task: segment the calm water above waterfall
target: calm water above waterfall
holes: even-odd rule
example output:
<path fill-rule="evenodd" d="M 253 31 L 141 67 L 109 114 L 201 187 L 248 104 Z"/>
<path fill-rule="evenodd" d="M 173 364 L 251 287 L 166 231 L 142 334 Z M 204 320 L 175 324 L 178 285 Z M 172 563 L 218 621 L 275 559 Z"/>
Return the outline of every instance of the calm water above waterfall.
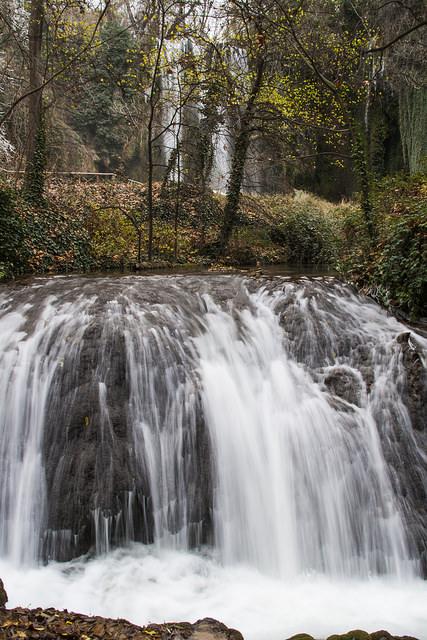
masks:
<path fill-rule="evenodd" d="M 42 278 L 0 290 L 0 569 L 14 603 L 54 605 L 127 617 L 139 623 L 177 617 L 217 616 L 246 633 L 247 638 L 279 638 L 302 630 L 317 634 L 371 625 L 427 638 L 427 584 L 421 580 L 427 565 L 427 440 L 424 409 L 427 341 L 351 290 L 331 278 L 252 278 L 232 275 Z M 98 558 L 73 560 L 84 553 Z"/>

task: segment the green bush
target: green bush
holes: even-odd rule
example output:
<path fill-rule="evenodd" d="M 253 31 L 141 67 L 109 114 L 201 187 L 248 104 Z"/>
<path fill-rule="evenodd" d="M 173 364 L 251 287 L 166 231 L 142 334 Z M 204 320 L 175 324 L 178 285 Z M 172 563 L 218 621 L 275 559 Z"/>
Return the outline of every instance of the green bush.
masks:
<path fill-rule="evenodd" d="M 86 226 L 89 234 L 90 242 L 90 252 L 96 267 L 102 269 L 118 268 L 135 262 L 137 255 L 137 238 L 135 230 L 131 222 L 118 209 L 97 207 L 94 203 L 89 203 Z M 144 247 L 146 242 L 146 233 L 144 229 L 143 236 Z"/>
<path fill-rule="evenodd" d="M 424 203 L 424 210 L 414 210 L 396 218 L 390 217 L 383 242 L 373 274 L 373 279 L 380 284 L 387 297 L 383 302 L 399 307 L 408 312 L 413 317 L 418 317 L 426 314 L 427 288 L 427 207 Z"/>
<path fill-rule="evenodd" d="M 375 189 L 373 200 L 377 231 L 376 243 L 372 244 L 363 229 L 363 221 L 360 213 L 353 212 L 344 217 L 342 225 L 342 243 L 343 249 L 339 265 L 340 270 L 347 278 L 386 306 L 398 308 L 413 318 L 426 315 L 427 283 L 427 181 L 425 175 L 389 177 L 380 182 Z"/>
<path fill-rule="evenodd" d="M 288 199 L 284 208 L 281 221 L 272 229 L 271 236 L 272 240 L 286 245 L 289 261 L 296 263 L 331 264 L 335 262 L 339 247 L 339 239 L 338 234 L 339 224 L 338 209 L 332 205 L 328 206 L 317 198 L 303 194 L 297 194 L 294 198 Z"/>

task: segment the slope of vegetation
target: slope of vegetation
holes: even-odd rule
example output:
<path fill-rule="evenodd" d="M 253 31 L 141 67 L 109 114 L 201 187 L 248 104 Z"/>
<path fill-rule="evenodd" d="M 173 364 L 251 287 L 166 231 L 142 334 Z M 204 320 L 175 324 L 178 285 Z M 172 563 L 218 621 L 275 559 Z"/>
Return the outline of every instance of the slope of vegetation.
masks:
<path fill-rule="evenodd" d="M 366 234 L 360 213 L 356 209 L 352 216 L 346 217 L 342 231 L 342 246 L 339 267 L 343 274 L 360 288 L 388 307 L 397 308 L 412 317 L 427 316 L 427 178 L 420 174 L 411 177 L 399 176 L 382 180 L 376 187 L 373 194 L 374 211 L 376 230 L 374 243 Z"/>
<path fill-rule="evenodd" d="M 338 270 L 342 276 L 386 306 L 395 307 L 415 318 L 425 315 L 427 276 L 427 180 L 421 175 L 384 179 L 374 191 L 373 204 L 376 234 L 374 243 L 367 232 L 361 207 L 355 201 L 335 204 L 301 191 L 286 195 L 262 195 L 242 194 L 238 220 L 226 253 L 219 258 L 212 250 L 221 228 L 225 196 L 208 192 L 201 198 L 198 188 L 186 185 L 181 188 L 180 205 L 177 211 L 175 187 L 156 183 L 154 205 L 156 220 L 153 261 L 148 262 L 145 251 L 148 235 L 146 186 L 132 182 L 72 182 L 58 179 L 50 181 L 43 206 L 29 205 L 19 192 L 4 184 L 0 187 L 0 272 L 3 277 L 11 277 L 25 273 L 51 273 L 75 271 L 169 267 L 174 265 L 227 266 L 247 266 L 289 263 L 296 265 L 322 265 Z"/>

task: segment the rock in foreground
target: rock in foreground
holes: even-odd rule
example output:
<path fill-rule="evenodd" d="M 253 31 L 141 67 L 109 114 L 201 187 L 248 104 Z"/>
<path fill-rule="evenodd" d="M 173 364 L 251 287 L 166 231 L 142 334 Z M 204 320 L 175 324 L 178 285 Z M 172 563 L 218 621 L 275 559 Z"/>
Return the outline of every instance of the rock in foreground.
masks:
<path fill-rule="evenodd" d="M 109 619 L 96 616 L 92 617 L 51 608 L 47 609 L 26 609 L 18 607 L 10 610 L 0 609 L 0 640 L 21 638 L 22 639 L 53 640 L 63 639 L 74 640 L 173 640 L 243 640 L 242 636 L 238 631 L 228 628 L 218 621 L 208 618 L 200 620 L 193 624 L 187 623 L 176 623 L 152 624 L 142 628 L 123 619 Z"/>
<path fill-rule="evenodd" d="M 56 610 L 52 608 L 46 609 L 27 609 L 18 607 L 14 609 L 0 609 L 0 640 L 13 639 L 58 640 L 62 639 L 75 640 L 214 640 L 243 640 L 242 634 L 211 618 L 202 619 L 193 624 L 187 622 L 154 624 L 142 628 L 123 619 L 111 619 Z M 359 630 L 348 632 L 342 635 L 333 635 L 327 640 L 417 640 L 408 636 L 393 636 L 384 630 L 369 634 Z M 307 634 L 299 634 L 288 640 L 316 640 Z"/>
<path fill-rule="evenodd" d="M 0 609 L 5 607 L 6 604 L 8 600 L 7 594 L 2 581 L 0 578 Z"/>

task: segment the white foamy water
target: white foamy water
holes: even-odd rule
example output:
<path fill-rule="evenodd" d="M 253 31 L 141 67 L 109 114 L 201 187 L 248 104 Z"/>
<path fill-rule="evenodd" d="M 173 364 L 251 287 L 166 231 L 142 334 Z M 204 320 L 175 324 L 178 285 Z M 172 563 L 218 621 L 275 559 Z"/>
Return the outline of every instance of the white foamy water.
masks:
<path fill-rule="evenodd" d="M 221 566 L 212 557 L 184 552 L 151 550 L 138 544 L 131 550 L 119 550 L 88 562 L 77 561 L 62 565 L 54 564 L 38 569 L 20 570 L 0 561 L 0 573 L 8 587 L 10 606 L 49 606 L 109 617 L 123 617 L 137 624 L 170 621 L 193 621 L 209 615 L 242 632 L 246 640 L 282 640 L 298 632 L 311 633 L 316 639 L 355 628 L 371 631 L 383 629 L 398 635 L 412 635 L 422 640 L 427 640 L 427 583 L 421 580 L 400 581 L 396 579 L 374 577 L 370 579 L 336 580 L 319 575 L 303 576 L 287 581 L 272 578 L 247 566 Z"/>

